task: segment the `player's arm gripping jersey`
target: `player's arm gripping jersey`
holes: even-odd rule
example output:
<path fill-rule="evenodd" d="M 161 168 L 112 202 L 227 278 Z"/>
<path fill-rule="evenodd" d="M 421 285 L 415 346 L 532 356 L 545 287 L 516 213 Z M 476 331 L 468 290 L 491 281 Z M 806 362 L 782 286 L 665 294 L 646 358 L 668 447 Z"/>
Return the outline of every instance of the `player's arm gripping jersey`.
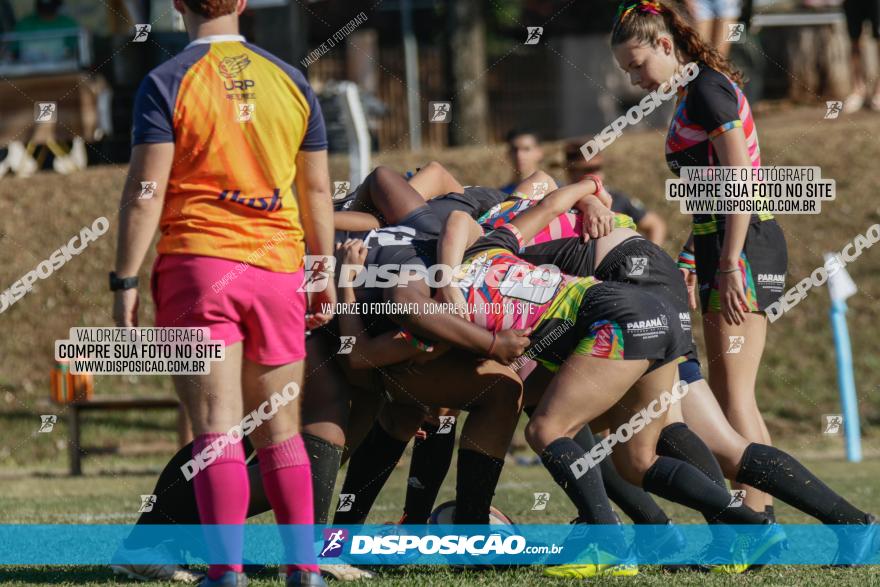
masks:
<path fill-rule="evenodd" d="M 317 98 L 300 71 L 241 38 L 191 44 L 180 54 L 153 70 L 140 86 L 135 103 L 133 144 L 174 142 L 175 153 L 160 224 L 159 253 L 201 255 L 240 261 L 278 272 L 295 272 L 301 268 L 304 250 L 303 233 L 293 189 L 298 151 L 320 151 L 327 148 L 326 132 Z"/>

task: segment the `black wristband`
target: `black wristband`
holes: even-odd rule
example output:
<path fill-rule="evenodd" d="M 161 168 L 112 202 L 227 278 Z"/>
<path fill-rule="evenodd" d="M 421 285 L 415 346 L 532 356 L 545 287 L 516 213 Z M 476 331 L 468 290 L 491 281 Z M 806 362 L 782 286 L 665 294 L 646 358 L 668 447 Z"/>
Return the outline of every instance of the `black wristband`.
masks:
<path fill-rule="evenodd" d="M 111 291 L 115 291 L 136 288 L 138 285 L 138 277 L 136 276 L 124 278 L 119 278 L 115 272 L 110 272 L 109 277 L 109 287 Z"/>

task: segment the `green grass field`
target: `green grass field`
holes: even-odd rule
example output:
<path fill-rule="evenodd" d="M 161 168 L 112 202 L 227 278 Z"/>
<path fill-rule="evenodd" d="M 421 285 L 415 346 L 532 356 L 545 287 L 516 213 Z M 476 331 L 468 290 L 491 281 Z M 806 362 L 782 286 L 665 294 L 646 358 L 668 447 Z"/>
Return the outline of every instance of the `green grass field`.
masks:
<path fill-rule="evenodd" d="M 66 338 L 69 327 L 110 325 L 112 298 L 106 291 L 106 271 L 112 266 L 116 237 L 115 211 L 126 170 L 123 166 L 100 166 L 66 177 L 42 173 L 31 179 L 5 178 L 0 183 L 0 280 L 6 288 L 100 215 L 111 219 L 111 231 L 0 316 L 0 523 L 133 523 L 143 493 L 150 493 L 158 471 L 174 449 L 173 413 L 104 413 L 87 415 L 82 444 L 108 448 L 124 444 L 125 452 L 85 459 L 85 477 L 66 478 L 67 433 L 64 407 L 49 403 L 49 376 L 55 339 Z M 817 290 L 771 328 L 757 386 L 759 402 L 775 441 L 800 458 L 834 488 L 861 508 L 880 513 L 880 444 L 876 431 L 880 422 L 880 357 L 875 327 L 880 316 L 880 250 L 870 250 L 847 268 L 860 290 L 849 302 L 849 319 L 863 428 L 866 461 L 856 466 L 844 462 L 841 438 L 821 435 L 822 414 L 839 412 L 827 291 Z M 866 113 L 826 122 L 819 106 L 779 111 L 758 116 L 764 165 L 820 165 L 823 176 L 837 179 L 838 200 L 824 205 L 821 215 L 781 217 L 789 248 L 789 287 L 822 264 L 822 252 L 838 250 L 880 219 L 877 200 L 876 157 L 880 117 Z M 663 160 L 663 131 L 627 131 L 606 155 L 607 184 L 637 196 L 669 222 L 668 252 L 676 254 L 688 231 L 689 220 L 663 199 L 662 183 L 669 175 Z M 573 509 L 542 467 L 510 466 L 506 467 L 494 504 L 521 523 L 564 523 L 574 516 Z M 647 569 L 638 578 L 607 581 L 624 584 L 880 585 L 880 569 L 835 570 L 773 567 L 742 577 L 715 577 L 686 573 L 671 575 Z M 500 185 L 510 177 L 503 146 L 450 149 L 440 152 L 379 154 L 374 162 L 411 170 L 435 158 L 466 184 Z M 443 568 L 388 569 L 374 585 L 542 585 L 550 583 L 536 568 L 503 573 L 455 574 Z M 0 584 L 29 585 L 63 584 L 103 585 L 121 582 L 108 569 L 93 567 L 0 568 Z M 98 377 L 97 394 L 172 393 L 168 377 Z M 403 466 L 395 471 L 369 522 L 379 523 L 400 518 L 406 474 Z M 547 169 L 560 179 L 561 144 L 547 144 Z M 780 503 L 776 509 L 783 524 L 809 522 L 805 516 Z M 549 491 L 552 497 L 546 512 L 531 512 L 532 492 Z M 665 503 L 672 518 L 681 523 L 699 523 L 697 515 Z M 41 414 L 57 414 L 58 423 L 51 434 L 37 434 Z M 152 304 L 142 288 L 141 325 L 152 325 Z M 348 161 L 336 156 L 331 162 L 332 179 L 345 178 Z M 452 498 L 452 476 L 441 493 L 440 500 Z M 152 252 L 140 275 L 144 284 L 153 259 Z M 255 579 L 257 585 L 279 582 L 268 575 Z M 271 523 L 271 516 L 263 516 L 255 522 Z"/>
<path fill-rule="evenodd" d="M 134 523 L 141 494 L 150 493 L 157 475 L 143 472 L 143 468 L 161 466 L 160 460 L 111 457 L 97 457 L 87 467 L 87 475 L 79 479 L 55 475 L 11 475 L 2 480 L 4 490 L 0 502 L 0 522 L 5 523 Z M 607 579 L 610 583 L 659 585 L 671 582 L 684 585 L 719 585 L 734 584 L 767 585 L 880 585 L 880 571 L 875 567 L 840 570 L 788 566 L 767 568 L 741 577 L 717 577 L 688 572 L 671 574 L 647 568 L 636 578 Z M 564 523 L 574 516 L 573 507 L 541 466 L 519 466 L 511 462 L 505 468 L 494 503 L 517 523 Z M 571 582 L 544 578 L 538 567 L 497 573 L 485 572 L 458 573 L 439 567 L 390 568 L 369 584 L 379 587 L 406 585 L 533 585 Z M 835 489 L 863 509 L 880 511 L 880 458 L 870 458 L 858 465 L 846 463 L 837 449 L 805 459 L 806 463 Z M 0 584 L 27 585 L 63 584 L 96 586 L 128 581 L 114 576 L 109 569 L 97 567 L 46 567 L 0 567 Z M 369 523 L 379 523 L 399 519 L 403 502 L 408 464 L 406 459 L 395 471 L 373 510 Z M 662 505 L 674 520 L 680 523 L 701 523 L 696 513 L 661 500 Z M 783 504 L 777 504 L 778 517 L 782 523 L 812 523 L 811 518 Z M 551 498 L 546 511 L 531 511 L 533 492 L 550 491 Z M 452 470 L 438 499 L 451 499 L 454 488 Z M 256 585 L 279 583 L 272 573 L 254 577 Z M 272 523 L 271 514 L 265 514 L 252 521 L 256 523 Z M 99 475 L 88 471 L 104 470 Z"/>

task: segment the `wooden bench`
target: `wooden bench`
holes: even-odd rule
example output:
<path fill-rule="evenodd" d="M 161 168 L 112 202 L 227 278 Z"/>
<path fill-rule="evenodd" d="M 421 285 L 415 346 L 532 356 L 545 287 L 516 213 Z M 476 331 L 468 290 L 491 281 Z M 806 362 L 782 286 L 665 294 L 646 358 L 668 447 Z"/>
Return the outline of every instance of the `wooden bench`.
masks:
<path fill-rule="evenodd" d="M 94 454 L 114 452 L 101 447 L 84 447 L 80 445 L 81 435 L 81 413 L 85 411 L 121 411 L 134 409 L 153 410 L 179 408 L 179 402 L 177 398 L 166 396 L 148 396 L 144 397 L 130 396 L 98 396 L 88 400 L 76 401 L 67 404 L 67 417 L 69 429 L 69 439 L 68 446 L 70 475 L 77 476 L 82 475 L 81 460 L 89 454 Z"/>

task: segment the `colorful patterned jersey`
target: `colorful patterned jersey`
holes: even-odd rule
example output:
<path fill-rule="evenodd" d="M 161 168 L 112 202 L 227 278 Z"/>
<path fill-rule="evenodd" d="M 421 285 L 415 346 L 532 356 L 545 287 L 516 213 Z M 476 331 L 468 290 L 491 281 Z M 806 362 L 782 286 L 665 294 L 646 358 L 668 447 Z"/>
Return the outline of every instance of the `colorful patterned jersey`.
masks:
<path fill-rule="evenodd" d="M 758 137 L 749 102 L 738 85 L 721 73 L 701 63 L 700 72 L 695 79 L 679 90 L 679 96 L 666 140 L 666 157 L 669 168 L 678 176 L 682 167 L 718 166 L 719 162 L 717 154 L 711 142 L 712 139 L 734 128 L 742 128 L 745 138 L 751 165 L 758 168 L 761 164 Z M 723 228 L 725 215 L 694 215 L 694 234 L 711 234 Z M 771 219 L 771 214 L 762 214 L 754 219 Z"/>
<path fill-rule="evenodd" d="M 134 107 L 133 144 L 174 142 L 175 150 L 161 219 L 159 253 L 206 255 L 247 262 L 277 272 L 295 272 L 301 268 L 304 245 L 298 207 L 292 188 L 297 171 L 296 158 L 299 151 L 318 151 L 327 149 L 326 132 L 317 98 L 300 71 L 238 36 L 218 36 L 196 40 L 176 56 L 152 71 L 140 85 Z"/>
<path fill-rule="evenodd" d="M 583 217 L 579 212 L 569 211 L 552 220 L 549 224 L 524 245 L 527 247 L 564 238 L 580 238 L 582 233 Z M 518 199 L 503 202 L 495 206 L 479 218 L 478 222 L 488 228 L 493 229 L 510 222 L 518 215 L 539 203 L 539 200 L 530 200 Z M 615 228 L 627 228 L 636 229 L 636 225 L 630 217 L 623 214 L 616 214 L 614 220 Z"/>
<path fill-rule="evenodd" d="M 511 252 L 511 248 L 523 244 L 514 226 L 505 225 L 481 238 L 467 251 L 462 266 L 464 276 L 459 285 L 469 306 L 474 309 L 471 319 L 474 323 L 491 331 L 537 326 L 542 322 L 566 312 L 575 318 L 584 293 L 599 281 L 591 277 L 574 277 L 528 263 Z"/>

